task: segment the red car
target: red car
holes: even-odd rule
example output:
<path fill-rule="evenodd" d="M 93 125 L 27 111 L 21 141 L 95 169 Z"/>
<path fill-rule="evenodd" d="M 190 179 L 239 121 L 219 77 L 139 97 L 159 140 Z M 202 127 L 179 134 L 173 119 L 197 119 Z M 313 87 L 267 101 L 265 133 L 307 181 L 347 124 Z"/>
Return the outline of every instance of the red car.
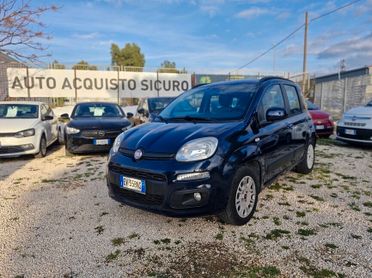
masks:
<path fill-rule="evenodd" d="M 308 100 L 306 101 L 308 109 L 316 129 L 316 132 L 319 137 L 328 137 L 333 134 L 334 130 L 334 123 L 330 114 L 326 112 L 321 110 L 318 106 Z"/>

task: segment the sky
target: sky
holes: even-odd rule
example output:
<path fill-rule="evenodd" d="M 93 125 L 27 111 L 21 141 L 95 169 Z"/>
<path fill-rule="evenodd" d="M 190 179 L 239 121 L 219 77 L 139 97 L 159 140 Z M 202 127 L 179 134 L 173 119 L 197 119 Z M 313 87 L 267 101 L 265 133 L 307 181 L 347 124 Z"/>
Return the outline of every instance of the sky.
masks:
<path fill-rule="evenodd" d="M 279 41 L 303 23 L 305 10 L 309 12 L 310 19 L 350 2 L 351 0 L 310 1 L 302 0 L 157 0 L 66 0 L 62 1 L 32 0 L 33 6 L 43 6 L 53 4 L 60 6 L 59 11 L 46 13 L 41 19 L 46 25 L 45 32 L 51 36 L 50 40 L 43 42 L 48 48 L 49 57 L 43 60 L 47 63 L 56 60 L 67 65 L 71 65 L 81 60 L 85 60 L 103 69 L 111 64 L 110 47 L 113 42 L 122 47 L 127 43 L 133 42 L 139 45 L 145 56 L 145 67 L 151 70 L 157 68 L 165 60 L 175 61 L 178 68 L 184 68 L 190 72 L 229 73 L 237 69 Z M 308 50 L 308 72 L 317 74 L 335 72 L 341 59 L 345 59 L 347 70 L 372 64 L 372 0 L 362 0 L 352 6 L 313 22 L 309 25 Z M 246 72 L 302 72 L 304 30 L 302 29 L 281 45 L 245 68 Z"/>

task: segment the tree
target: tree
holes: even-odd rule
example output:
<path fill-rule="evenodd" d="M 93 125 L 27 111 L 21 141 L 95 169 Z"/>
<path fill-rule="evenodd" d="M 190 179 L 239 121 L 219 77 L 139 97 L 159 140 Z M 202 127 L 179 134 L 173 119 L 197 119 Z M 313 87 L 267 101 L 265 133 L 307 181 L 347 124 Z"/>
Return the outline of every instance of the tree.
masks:
<path fill-rule="evenodd" d="M 81 70 L 97 70 L 97 66 L 93 65 L 91 65 L 87 62 L 83 60 L 82 60 L 76 64 L 72 67 L 72 69 Z"/>
<path fill-rule="evenodd" d="M 61 64 L 56 60 L 54 60 L 51 64 L 51 68 L 54 69 L 65 69 L 65 65 Z"/>
<path fill-rule="evenodd" d="M 112 65 L 115 66 L 135 67 L 139 67 L 143 68 L 145 64 L 145 60 L 144 55 L 141 51 L 140 47 L 137 44 L 133 43 L 127 43 L 122 49 L 116 44 L 112 44 L 111 47 L 111 57 Z"/>
<path fill-rule="evenodd" d="M 22 62 L 30 62 L 32 63 L 39 62 L 41 57 L 49 56 L 44 53 L 46 49 L 40 41 L 43 39 L 50 39 L 50 37 L 42 31 L 46 27 L 40 20 L 42 15 L 49 11 L 54 11 L 58 10 L 58 7 L 54 5 L 38 7 L 32 7 L 31 4 L 32 0 L 0 0 L 0 51 Z"/>

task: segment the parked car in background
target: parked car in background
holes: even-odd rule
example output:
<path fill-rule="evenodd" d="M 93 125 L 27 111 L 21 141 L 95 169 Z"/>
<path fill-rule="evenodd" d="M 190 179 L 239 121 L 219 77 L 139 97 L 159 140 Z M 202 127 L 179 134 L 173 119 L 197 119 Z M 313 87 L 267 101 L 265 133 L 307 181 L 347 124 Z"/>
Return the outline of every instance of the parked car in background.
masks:
<path fill-rule="evenodd" d="M 135 125 L 141 124 L 146 122 L 151 121 L 172 101 L 176 98 L 174 97 L 152 97 L 150 98 L 144 98 L 140 100 L 138 105 L 137 112 L 135 116 Z"/>
<path fill-rule="evenodd" d="M 308 100 L 306 100 L 307 108 L 310 114 L 314 124 L 315 125 L 316 133 L 319 137 L 328 137 L 333 134 L 334 130 L 334 123 L 331 114 L 321 110 L 318 106 Z"/>
<path fill-rule="evenodd" d="M 275 77 L 266 77 L 259 80 L 245 80 L 215 83 L 196 88 L 182 94 L 167 106 L 154 121 L 135 127 L 120 134 L 115 141 L 109 156 L 107 176 L 107 184 L 110 196 L 117 201 L 141 208 L 178 216 L 211 213 L 219 214 L 224 222 L 240 225 L 245 224 L 253 216 L 257 203 L 259 192 L 274 181 L 282 173 L 292 169 L 305 174 L 311 172 L 314 164 L 316 137 L 314 125 L 308 113 L 298 85 L 289 80 Z"/>
<path fill-rule="evenodd" d="M 17 102 L 0 102 L 0 157 L 7 157 L 24 155 L 28 154 L 32 154 L 39 157 L 44 157 L 47 152 L 47 147 L 49 146 L 57 140 L 58 133 L 57 128 L 57 119 L 52 110 L 47 104 L 41 102 L 19 101 Z"/>
<path fill-rule="evenodd" d="M 372 100 L 364 106 L 353 108 L 346 112 L 341 119 L 337 122 L 337 139 L 343 141 L 351 143 L 356 143 L 372 144 Z"/>
<path fill-rule="evenodd" d="M 68 114 L 62 114 L 60 118 L 68 121 L 64 129 L 65 138 L 64 138 L 66 153 L 85 153 L 90 152 L 109 151 L 116 137 L 122 132 L 131 127 L 131 123 L 126 118 L 124 113 L 120 106 L 114 103 L 98 102 L 86 102 L 76 104 L 70 117 Z"/>

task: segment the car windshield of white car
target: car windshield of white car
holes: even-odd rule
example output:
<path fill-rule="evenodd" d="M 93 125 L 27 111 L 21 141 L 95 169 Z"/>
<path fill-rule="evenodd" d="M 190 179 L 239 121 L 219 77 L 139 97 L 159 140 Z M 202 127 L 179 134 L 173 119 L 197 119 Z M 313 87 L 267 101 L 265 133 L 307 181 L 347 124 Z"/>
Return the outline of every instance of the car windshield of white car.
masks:
<path fill-rule="evenodd" d="M 110 104 L 101 104 L 93 103 L 85 104 L 87 103 L 83 104 L 78 104 L 75 108 L 72 116 L 73 118 L 84 117 L 84 118 L 89 117 L 87 118 L 94 117 L 123 117 L 123 115 L 118 105 Z"/>
<path fill-rule="evenodd" d="M 25 119 L 38 118 L 38 105 L 18 104 L 0 104 L 0 118 L 3 119 L 13 119 L 18 118 Z"/>

